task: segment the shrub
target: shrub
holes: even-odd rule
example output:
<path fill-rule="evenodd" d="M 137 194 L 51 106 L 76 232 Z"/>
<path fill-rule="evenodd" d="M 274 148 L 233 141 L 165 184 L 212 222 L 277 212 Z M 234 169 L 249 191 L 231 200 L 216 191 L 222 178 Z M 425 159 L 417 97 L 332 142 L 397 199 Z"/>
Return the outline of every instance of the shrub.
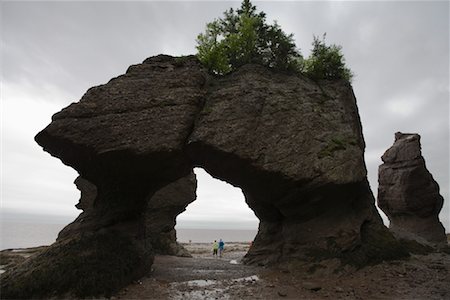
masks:
<path fill-rule="evenodd" d="M 272 25 L 266 24 L 266 16 L 264 12 L 256 13 L 256 7 L 251 4 L 250 0 L 243 0 L 240 9 L 235 11 L 231 8 L 224 12 L 224 18 L 217 19 L 207 24 L 205 32 L 198 35 L 197 40 L 197 56 L 201 63 L 214 74 L 223 75 L 233 71 L 243 65 L 250 63 L 260 64 L 278 70 L 291 71 L 303 74 L 314 80 L 325 79 L 343 79 L 350 83 L 354 74 L 346 67 L 341 46 L 335 45 L 326 45 L 324 33 L 322 40 L 314 36 L 312 53 L 308 59 L 304 60 L 294 42 L 292 34 L 287 35 L 276 22 Z"/>
<path fill-rule="evenodd" d="M 228 73 L 245 64 L 250 63 L 255 63 L 264 65 L 274 69 L 299 71 L 301 68 L 302 58 L 294 43 L 292 34 L 286 35 L 277 23 L 270 25 L 266 24 L 265 12 L 256 13 L 256 7 L 251 4 L 250 0 L 244 0 L 241 5 L 241 8 L 235 11 L 232 8 L 224 13 L 224 19 L 218 18 L 212 22 L 207 24 L 205 32 L 198 35 L 197 40 L 198 58 L 211 72 L 222 75 Z"/>
<path fill-rule="evenodd" d="M 334 44 L 326 46 L 325 39 L 326 34 L 324 34 L 321 41 L 317 36 L 314 36 L 313 47 L 311 54 L 304 62 L 303 71 L 305 75 L 314 80 L 323 79 L 343 79 L 349 82 L 351 82 L 353 75 L 350 69 L 345 66 L 345 59 L 341 51 L 342 47 Z"/>

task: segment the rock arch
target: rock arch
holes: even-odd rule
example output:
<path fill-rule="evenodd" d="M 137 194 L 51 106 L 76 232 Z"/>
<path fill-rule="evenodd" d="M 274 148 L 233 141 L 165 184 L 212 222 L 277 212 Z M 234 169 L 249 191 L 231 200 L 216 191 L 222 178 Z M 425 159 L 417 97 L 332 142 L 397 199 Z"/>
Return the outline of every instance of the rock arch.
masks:
<path fill-rule="evenodd" d="M 79 296 L 109 294 L 149 271 L 161 228 L 152 224 L 165 202 L 155 200 L 155 193 L 171 183 L 191 175 L 193 167 L 202 167 L 211 175 L 241 188 L 248 204 L 260 220 L 259 230 L 253 246 L 245 258 L 246 263 L 269 264 L 299 260 L 316 260 L 339 257 L 343 262 L 363 265 L 406 255 L 385 228 L 375 208 L 373 196 L 368 184 L 363 154 L 365 146 L 355 98 L 351 86 L 343 81 L 314 82 L 302 76 L 274 72 L 258 65 L 246 65 L 225 77 L 210 76 L 193 56 L 176 58 L 159 54 L 129 68 L 126 73 L 103 85 L 89 89 L 79 102 L 72 104 L 53 116 L 51 124 L 36 136 L 36 141 L 48 152 L 79 172 L 82 177 L 97 186 L 97 194 L 91 208 L 85 211 L 61 233 L 57 242 L 44 253 L 2 277 L 2 297 L 15 297 L 19 287 L 35 297 L 49 294 L 48 285 L 56 280 L 56 294 L 74 293 Z M 47 274 L 45 278 L 34 278 L 26 271 L 31 265 L 38 272 Z M 184 204 L 180 205 L 169 214 L 176 216 Z M 58 277 L 63 271 L 67 275 L 62 279 Z"/>

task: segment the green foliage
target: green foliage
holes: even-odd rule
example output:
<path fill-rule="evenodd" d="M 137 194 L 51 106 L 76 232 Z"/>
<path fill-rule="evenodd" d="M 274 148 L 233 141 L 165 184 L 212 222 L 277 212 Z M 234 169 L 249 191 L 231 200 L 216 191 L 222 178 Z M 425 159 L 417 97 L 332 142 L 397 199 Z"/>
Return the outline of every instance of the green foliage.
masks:
<path fill-rule="evenodd" d="M 266 16 L 264 12 L 256 13 L 256 7 L 251 4 L 250 0 L 243 0 L 240 9 L 235 11 L 231 8 L 224 12 L 224 17 L 217 19 L 207 24 L 205 32 L 198 35 L 197 40 L 197 57 L 212 73 L 222 75 L 226 74 L 245 64 L 252 63 L 260 64 L 278 70 L 286 70 L 304 74 L 313 80 L 326 79 L 343 79 L 350 82 L 353 76 L 352 72 L 346 67 L 341 46 L 325 44 L 325 33 L 322 40 L 314 36 L 312 53 L 308 59 L 304 60 L 296 46 L 292 34 L 287 35 L 276 22 L 272 25 L 266 24 Z"/>
<path fill-rule="evenodd" d="M 349 82 L 351 82 L 353 75 L 350 69 L 346 67 L 344 57 L 342 53 L 342 47 L 334 44 L 330 45 L 326 45 L 325 40 L 325 33 L 321 41 L 317 36 L 314 36 L 313 47 L 311 54 L 304 62 L 304 74 L 314 80 L 323 79 L 343 79 Z"/>
<path fill-rule="evenodd" d="M 206 31 L 198 35 L 197 40 L 198 58 L 211 72 L 222 75 L 228 73 L 245 64 L 250 63 L 255 63 L 264 65 L 274 69 L 299 71 L 301 68 L 302 58 L 294 43 L 292 34 L 287 35 L 283 32 L 278 24 L 270 25 L 266 24 L 266 17 L 264 12 L 256 13 L 256 7 L 251 4 L 250 0 L 244 0 L 241 5 L 241 8 L 235 11 L 232 8 L 224 13 L 224 19 L 218 18 L 212 22 L 207 24 Z"/>

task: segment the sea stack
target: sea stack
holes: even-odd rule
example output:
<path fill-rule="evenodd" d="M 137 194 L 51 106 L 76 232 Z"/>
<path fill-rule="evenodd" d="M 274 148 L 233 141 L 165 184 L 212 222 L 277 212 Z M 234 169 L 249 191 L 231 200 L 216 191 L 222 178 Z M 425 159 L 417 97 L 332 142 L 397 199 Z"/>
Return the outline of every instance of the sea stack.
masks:
<path fill-rule="evenodd" d="M 444 227 L 439 220 L 438 216 L 443 204 L 443 198 L 439 192 L 439 185 L 433 178 L 432 174 L 427 170 L 424 159 L 421 153 L 420 135 L 396 132 L 394 145 L 386 151 L 382 157 L 383 163 L 379 168 L 379 174 L 378 205 L 388 217 L 390 221 L 390 230 L 398 237 L 417 241 L 422 243 L 441 244 L 447 243 Z"/>

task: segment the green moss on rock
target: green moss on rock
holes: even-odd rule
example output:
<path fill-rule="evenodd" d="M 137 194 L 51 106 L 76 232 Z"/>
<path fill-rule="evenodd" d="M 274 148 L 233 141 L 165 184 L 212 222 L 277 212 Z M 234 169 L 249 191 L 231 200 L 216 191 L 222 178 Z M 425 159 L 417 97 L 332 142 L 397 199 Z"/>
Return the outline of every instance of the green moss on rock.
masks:
<path fill-rule="evenodd" d="M 402 241 L 396 240 L 394 236 L 385 227 L 375 223 L 367 222 L 362 225 L 361 232 L 361 239 L 358 245 L 354 249 L 347 251 L 342 251 L 332 238 L 328 240 L 326 249 L 318 249 L 312 248 L 307 251 L 306 254 L 311 260 L 316 262 L 336 258 L 340 260 L 343 265 L 349 265 L 360 268 L 370 265 L 374 265 L 386 261 L 409 258 L 411 250 Z"/>
<path fill-rule="evenodd" d="M 409 250 L 389 232 L 387 228 L 378 224 L 374 224 L 370 222 L 367 222 L 362 225 L 361 232 L 361 245 L 359 246 L 353 251 L 347 253 L 343 253 L 342 259 L 343 263 L 349 264 L 360 268 L 369 265 L 374 265 L 386 261 L 408 258 L 410 254 Z"/>
<path fill-rule="evenodd" d="M 143 275 L 151 265 L 154 257 L 140 244 L 120 232 L 108 231 L 108 232 L 85 235 L 69 241 L 58 242 L 36 256 L 29 259 L 1 275 L 1 298 L 14 299 L 45 298 L 59 296 L 73 296 L 77 297 L 96 296 L 110 296 L 120 288 Z"/>
<path fill-rule="evenodd" d="M 332 157 L 334 152 L 342 150 L 346 150 L 346 142 L 342 139 L 338 138 L 334 138 L 317 154 L 319 158 L 323 158 L 329 156 L 327 157 Z"/>
<path fill-rule="evenodd" d="M 346 150 L 348 147 L 355 146 L 358 144 L 355 138 L 353 137 L 335 137 L 331 139 L 321 151 L 319 151 L 317 155 L 319 159 L 326 157 L 333 157 L 334 153 L 338 151 Z"/>

